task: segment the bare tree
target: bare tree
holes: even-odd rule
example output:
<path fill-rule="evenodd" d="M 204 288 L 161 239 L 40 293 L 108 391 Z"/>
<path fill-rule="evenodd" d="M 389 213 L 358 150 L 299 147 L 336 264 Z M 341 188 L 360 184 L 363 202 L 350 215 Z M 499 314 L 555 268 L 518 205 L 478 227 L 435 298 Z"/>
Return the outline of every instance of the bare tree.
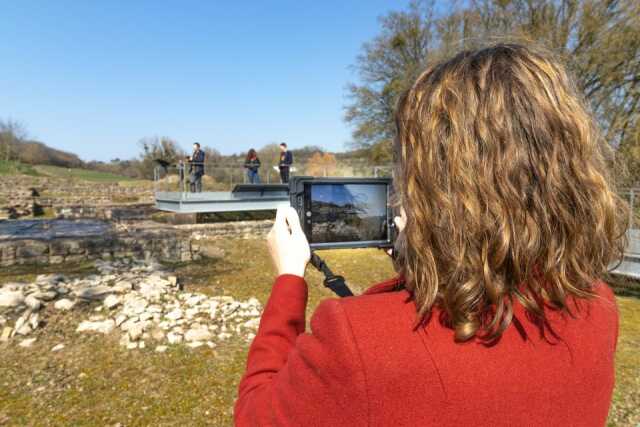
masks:
<path fill-rule="evenodd" d="M 512 41 L 541 44 L 555 52 L 568 65 L 602 129 L 606 139 L 626 161 L 636 177 L 640 178 L 640 126 L 639 122 L 640 88 L 640 3 L 636 0 L 473 0 L 463 3 L 454 3 L 455 7 L 438 16 L 434 16 L 432 4 L 414 0 L 406 11 L 394 12 L 381 19 L 381 34 L 362 47 L 363 53 L 355 60 L 361 83 L 350 86 L 351 104 L 347 106 L 345 120 L 355 126 L 353 137 L 357 147 L 383 144 L 368 152 L 384 159 L 390 157 L 389 145 L 393 134 L 393 110 L 399 93 L 407 89 L 418 73 L 428 65 L 459 50 L 498 41 Z"/>
<path fill-rule="evenodd" d="M 337 165 L 337 161 L 335 155 L 331 153 L 323 153 L 318 151 L 306 162 L 306 173 L 312 176 L 329 176 L 333 175 L 336 169 Z"/>
<path fill-rule="evenodd" d="M 382 28 L 380 35 L 363 45 L 362 52 L 356 59 L 356 66 L 362 85 L 351 84 L 348 89 L 351 102 L 346 108 L 345 117 L 346 121 L 355 126 L 353 148 L 366 148 L 378 144 L 389 144 L 393 134 L 393 112 L 398 96 L 417 76 L 426 65 L 432 48 L 434 23 L 433 1 L 413 0 L 407 11 L 393 12 L 379 20 Z"/>
<path fill-rule="evenodd" d="M 153 179 L 153 171 L 159 160 L 168 164 L 175 164 L 181 158 L 185 157 L 186 153 L 181 149 L 176 141 L 166 136 L 161 137 L 155 136 L 142 138 L 139 142 L 142 152 L 140 155 L 140 161 L 138 165 L 139 171 L 139 176 L 148 179 Z"/>
<path fill-rule="evenodd" d="M 27 138 L 27 134 L 26 127 L 21 123 L 11 119 L 0 120 L 0 157 L 6 161 L 10 161 L 17 156 L 13 153 L 16 153 L 19 143 Z"/>

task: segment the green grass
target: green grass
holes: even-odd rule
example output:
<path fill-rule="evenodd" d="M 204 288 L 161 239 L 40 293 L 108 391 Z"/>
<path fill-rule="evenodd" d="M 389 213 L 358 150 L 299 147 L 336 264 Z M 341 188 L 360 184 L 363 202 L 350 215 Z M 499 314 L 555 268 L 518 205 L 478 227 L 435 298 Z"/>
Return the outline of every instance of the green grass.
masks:
<path fill-rule="evenodd" d="M 15 161 L 10 161 L 0 160 L 0 176 L 15 175 L 20 174 L 22 175 L 39 176 L 41 175 L 33 166 L 19 162 Z"/>
<path fill-rule="evenodd" d="M 109 173 L 85 169 L 75 168 L 66 168 L 48 165 L 38 165 L 34 167 L 40 174 L 53 177 L 72 179 L 95 182 L 111 182 L 132 181 L 134 178 Z"/>
<path fill-rule="evenodd" d="M 86 318 L 93 309 L 89 306 L 81 316 L 76 312 L 60 313 L 48 308 L 42 316 L 48 324 L 37 332 L 38 340 L 30 349 L 19 348 L 15 344 L 0 346 L 0 425 L 115 425 L 203 425 L 232 426 L 232 409 L 236 396 L 238 383 L 245 367 L 248 344 L 239 340 L 225 342 L 214 349 L 173 347 L 165 353 L 154 353 L 153 347 L 143 350 L 127 351 L 118 346 L 118 333 L 107 337 L 74 333 L 80 318 Z M 220 257 L 198 262 L 172 265 L 187 291 L 195 291 L 244 299 L 254 296 L 264 304 L 269 295 L 274 274 L 264 242 L 260 240 L 225 240 L 212 243 L 224 252 Z M 640 420 L 640 300 L 634 297 L 618 297 L 621 319 L 616 367 L 617 379 L 609 425 L 636 426 Z M 391 263 L 386 255 L 376 250 L 325 251 L 324 256 L 334 271 L 344 274 L 354 292 L 359 293 L 372 284 L 393 275 Z M 79 274 L 91 272 L 91 267 L 85 264 L 65 267 L 40 267 L 38 271 L 31 271 L 24 267 L 0 272 L 0 283 L 19 278 L 31 281 L 35 273 L 58 271 Z M 321 300 L 333 295 L 321 285 L 321 275 L 309 268 L 307 279 L 309 286 L 308 316 Z M 61 352 L 51 353 L 50 348 L 63 341 L 66 346 Z"/>
<path fill-rule="evenodd" d="M 620 329 L 616 357 L 616 386 L 614 392 L 612 408 L 608 425 L 612 426 L 619 425 L 640 426 L 640 300 L 634 297 L 618 297 L 617 301 L 620 314 Z"/>
<path fill-rule="evenodd" d="M 59 178 L 96 182 L 108 183 L 117 182 L 122 183 L 122 185 L 131 186 L 143 185 L 146 181 L 137 180 L 124 176 L 110 173 L 78 168 L 67 168 L 49 165 L 31 165 L 15 161 L 10 161 L 0 160 L 0 176 L 14 175 L 45 176 Z"/>

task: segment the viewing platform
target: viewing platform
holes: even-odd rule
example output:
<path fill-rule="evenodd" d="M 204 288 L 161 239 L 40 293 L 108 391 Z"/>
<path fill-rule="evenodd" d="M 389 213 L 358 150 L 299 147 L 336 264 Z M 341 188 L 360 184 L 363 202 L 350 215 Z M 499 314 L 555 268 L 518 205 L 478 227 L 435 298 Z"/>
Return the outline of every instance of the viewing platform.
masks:
<path fill-rule="evenodd" d="M 237 184 L 231 192 L 217 191 L 208 191 L 197 193 L 173 191 L 155 191 L 155 197 L 156 207 L 160 210 L 178 213 L 207 213 L 275 210 L 281 206 L 289 206 L 289 194 L 288 185 L 284 184 Z"/>

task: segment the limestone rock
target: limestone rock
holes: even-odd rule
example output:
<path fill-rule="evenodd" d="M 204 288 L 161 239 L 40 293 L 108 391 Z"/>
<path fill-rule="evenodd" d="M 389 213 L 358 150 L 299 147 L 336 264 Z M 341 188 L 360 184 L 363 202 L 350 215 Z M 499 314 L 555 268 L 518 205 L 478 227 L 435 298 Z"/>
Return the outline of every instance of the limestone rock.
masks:
<path fill-rule="evenodd" d="M 144 311 L 148 305 L 148 301 L 146 299 L 134 296 L 133 298 L 125 298 L 125 302 L 123 312 L 131 314 L 136 314 L 138 315 Z"/>
<path fill-rule="evenodd" d="M 109 294 L 113 292 L 111 288 L 102 284 L 97 286 L 89 286 L 80 288 L 75 290 L 74 294 L 79 298 L 90 300 L 97 300 L 102 299 Z"/>
<path fill-rule="evenodd" d="M 167 340 L 169 343 L 170 344 L 177 344 L 181 343 L 183 339 L 182 335 L 173 332 L 169 332 L 167 335 Z"/>
<path fill-rule="evenodd" d="M 115 325 L 116 327 L 120 327 L 127 319 L 127 316 L 123 314 L 119 314 L 115 319 Z"/>
<path fill-rule="evenodd" d="M 175 309 L 168 313 L 166 316 L 168 319 L 175 320 L 181 319 L 183 317 L 183 313 L 181 309 L 177 308 L 175 308 Z"/>
<path fill-rule="evenodd" d="M 128 331 L 129 339 L 132 341 L 137 341 L 142 335 L 144 331 L 144 327 L 142 323 L 138 322 L 136 322 L 129 327 L 127 333 Z"/>
<path fill-rule="evenodd" d="M 140 314 L 140 320 L 143 321 L 149 320 L 153 318 L 153 314 L 148 312 L 144 312 Z"/>
<path fill-rule="evenodd" d="M 135 318 L 130 318 L 120 324 L 119 326 L 121 330 L 126 332 L 134 325 L 138 322 L 138 318 L 137 317 Z"/>
<path fill-rule="evenodd" d="M 258 328 L 260 322 L 260 318 L 256 317 L 249 320 L 244 323 L 243 326 L 247 328 Z"/>
<path fill-rule="evenodd" d="M 64 298 L 59 300 L 54 303 L 54 308 L 58 310 L 64 310 L 62 311 L 70 310 L 76 304 L 72 301 L 68 299 Z"/>
<path fill-rule="evenodd" d="M 18 328 L 16 328 L 15 333 L 19 335 L 26 335 L 30 334 L 33 330 L 30 325 L 25 323 Z"/>
<path fill-rule="evenodd" d="M 128 281 L 123 280 L 118 282 L 111 288 L 116 292 L 121 293 L 122 293 L 130 291 L 134 288 L 133 287 L 132 283 Z"/>
<path fill-rule="evenodd" d="M 150 300 L 155 301 L 159 300 L 166 291 L 163 285 L 159 284 L 156 282 L 144 282 L 140 284 L 139 291 L 141 295 L 145 298 Z"/>
<path fill-rule="evenodd" d="M 27 322 L 29 317 L 30 313 L 25 313 L 17 319 L 15 324 L 14 327 L 15 331 L 14 333 L 16 334 L 25 335 L 31 332 L 31 329 Z"/>
<path fill-rule="evenodd" d="M 187 331 L 185 335 L 185 340 L 193 342 L 194 341 L 206 341 L 212 338 L 211 332 L 207 329 L 203 327 L 194 328 Z"/>
<path fill-rule="evenodd" d="M 195 295 L 190 297 L 184 302 L 188 305 L 192 307 L 198 305 L 205 297 L 202 295 Z"/>
<path fill-rule="evenodd" d="M 167 349 L 168 347 L 164 345 L 158 345 L 160 346 L 156 346 L 155 351 L 160 353 L 164 353 Z"/>
<path fill-rule="evenodd" d="M 156 327 L 151 332 L 151 338 L 155 339 L 153 340 L 159 341 L 163 340 L 165 337 L 165 336 L 164 332 L 160 329 Z"/>
<path fill-rule="evenodd" d="M 56 298 L 57 294 L 58 293 L 54 290 L 50 290 L 48 291 L 37 291 L 30 295 L 33 296 L 33 297 L 43 301 L 50 301 Z"/>
<path fill-rule="evenodd" d="M 27 306 L 27 307 L 33 311 L 36 311 L 40 309 L 43 303 L 32 294 L 27 296 L 24 300 L 24 302 Z"/>
<path fill-rule="evenodd" d="M 0 290 L 0 307 L 14 307 L 19 305 L 24 302 L 24 296 L 22 292 L 18 291 L 8 291 Z"/>
<path fill-rule="evenodd" d="M 121 302 L 119 297 L 115 295 L 111 294 L 106 297 L 103 303 L 105 307 L 109 308 L 107 309 L 112 309 L 118 306 Z"/>
<path fill-rule="evenodd" d="M 30 338 L 22 340 L 19 344 L 20 347 L 22 347 L 26 348 L 31 346 L 37 339 L 37 338 L 33 337 L 35 338 Z"/>
<path fill-rule="evenodd" d="M 33 330 L 37 329 L 40 324 L 40 321 L 38 313 L 32 313 L 29 318 L 28 321 L 28 323 L 32 330 Z"/>

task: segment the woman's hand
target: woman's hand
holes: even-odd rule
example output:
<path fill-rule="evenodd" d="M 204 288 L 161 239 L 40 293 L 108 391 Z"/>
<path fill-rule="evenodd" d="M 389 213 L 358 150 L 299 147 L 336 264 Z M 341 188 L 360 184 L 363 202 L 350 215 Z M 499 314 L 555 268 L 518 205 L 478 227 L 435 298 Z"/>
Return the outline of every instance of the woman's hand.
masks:
<path fill-rule="evenodd" d="M 267 237 L 268 247 L 275 267 L 278 275 L 289 274 L 304 277 L 305 268 L 310 259 L 310 247 L 305 235 L 300 225 L 299 218 L 296 211 L 291 207 L 282 207 L 277 209 L 275 222 Z"/>
<path fill-rule="evenodd" d="M 406 221 L 407 221 L 405 209 L 401 207 L 400 210 L 400 215 L 394 217 L 394 221 L 396 228 L 398 234 L 399 234 L 403 231 L 406 226 Z M 394 257 L 394 251 L 393 247 L 388 249 L 384 249 L 384 250 L 389 256 Z"/>

